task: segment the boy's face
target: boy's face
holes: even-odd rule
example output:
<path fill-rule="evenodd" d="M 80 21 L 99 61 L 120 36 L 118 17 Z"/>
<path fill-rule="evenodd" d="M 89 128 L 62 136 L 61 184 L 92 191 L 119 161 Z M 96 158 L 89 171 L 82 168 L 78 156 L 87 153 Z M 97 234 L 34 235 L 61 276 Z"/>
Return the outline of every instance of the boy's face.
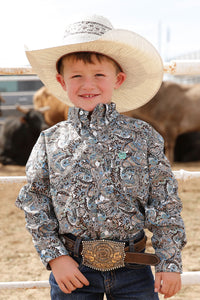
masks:
<path fill-rule="evenodd" d="M 93 111 L 97 104 L 102 103 L 106 104 L 111 102 L 114 89 L 119 88 L 124 81 L 127 76 L 122 72 L 117 74 L 115 65 L 112 61 L 106 58 L 101 60 L 101 63 L 94 55 L 92 58 L 92 63 L 85 63 L 81 60 L 77 60 L 66 58 L 63 59 L 63 74 L 56 74 L 57 81 L 61 84 L 62 88 L 66 91 L 70 100 L 75 106 L 83 109 L 87 111 Z"/>

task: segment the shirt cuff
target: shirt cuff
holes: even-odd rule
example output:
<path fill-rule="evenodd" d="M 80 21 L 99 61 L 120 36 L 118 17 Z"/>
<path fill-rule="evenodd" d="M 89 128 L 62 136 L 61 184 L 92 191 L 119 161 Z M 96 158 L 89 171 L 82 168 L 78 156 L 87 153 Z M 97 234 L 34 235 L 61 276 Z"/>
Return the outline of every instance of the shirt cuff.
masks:
<path fill-rule="evenodd" d="M 65 255 L 69 255 L 69 253 L 65 247 L 59 239 L 58 240 L 57 242 L 49 243 L 45 248 L 45 244 L 41 243 L 37 245 L 35 243 L 35 247 L 39 255 L 42 262 L 46 268 L 47 270 L 51 270 L 49 263 L 52 260 L 60 256 Z"/>
<path fill-rule="evenodd" d="M 155 271 L 156 273 L 161 272 L 171 272 L 182 273 L 182 264 L 181 260 L 177 261 L 176 259 L 176 261 L 168 260 L 164 260 L 159 263 L 159 264 L 155 266 Z"/>

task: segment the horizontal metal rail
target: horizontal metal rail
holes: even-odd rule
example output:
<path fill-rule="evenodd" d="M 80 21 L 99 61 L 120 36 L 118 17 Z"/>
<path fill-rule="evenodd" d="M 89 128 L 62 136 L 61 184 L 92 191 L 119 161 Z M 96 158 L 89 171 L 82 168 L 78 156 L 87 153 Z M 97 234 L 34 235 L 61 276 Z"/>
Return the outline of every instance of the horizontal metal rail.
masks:
<path fill-rule="evenodd" d="M 200 60 L 172 60 L 172 61 L 164 63 L 163 71 L 170 74 L 177 75 L 200 75 Z M 22 75 L 29 74 L 34 75 L 35 73 L 30 66 L 26 67 L 24 66 L 20 67 L 1 67 L 0 70 L 0 75 Z"/>
<path fill-rule="evenodd" d="M 18 67 L 0 67 L 0 75 L 23 75 L 27 74 L 28 76 L 28 74 L 35 75 L 35 71 L 34 73 L 31 67 L 20 66 Z"/>
<path fill-rule="evenodd" d="M 174 75 L 200 75 L 200 60 L 174 60 L 167 63 L 165 63 L 164 66 L 164 72 L 167 73 Z"/>
<path fill-rule="evenodd" d="M 11 183 L 26 183 L 27 179 L 26 176 L 0 176 L 0 184 Z"/>
<path fill-rule="evenodd" d="M 176 178 L 176 179 L 180 179 L 184 181 L 187 180 L 191 179 L 192 178 L 196 178 L 200 177 L 200 171 L 188 171 L 181 169 L 177 171 L 173 171 L 173 173 Z"/>
<path fill-rule="evenodd" d="M 27 289 L 44 288 L 49 288 L 49 282 L 47 281 L 20 281 L 18 282 L 0 282 L 0 290 L 7 289 Z"/>
<path fill-rule="evenodd" d="M 45 288 L 49 288 L 50 286 L 48 281 L 20 281 L 18 282 L 0 282 L 0 290 L 7 289 L 5 290 L 16 289 L 26 289 Z M 190 285 L 200 285 L 200 271 L 197 271 L 193 272 L 183 272 L 183 274 L 181 274 L 181 278 L 182 284 L 183 286 Z"/>
<path fill-rule="evenodd" d="M 17 110 L 17 105 L 5 105 L 1 106 L 1 111 L 13 110 Z M 26 104 L 28 105 L 24 104 L 23 103 L 23 107 L 24 107 L 28 109 L 33 109 L 34 107 L 34 105 L 32 105 Z"/>

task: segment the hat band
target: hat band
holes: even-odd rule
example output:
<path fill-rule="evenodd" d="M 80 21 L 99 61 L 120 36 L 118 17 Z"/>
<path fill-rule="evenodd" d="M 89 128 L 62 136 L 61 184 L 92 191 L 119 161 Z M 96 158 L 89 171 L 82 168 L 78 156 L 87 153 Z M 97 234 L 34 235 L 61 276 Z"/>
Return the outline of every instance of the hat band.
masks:
<path fill-rule="evenodd" d="M 97 22 L 87 21 L 81 21 L 83 22 L 79 22 L 69 25 L 64 34 L 64 39 L 70 36 L 70 35 L 83 34 L 93 34 L 99 36 L 103 35 L 106 32 L 110 30 L 112 30 L 112 28 Z"/>

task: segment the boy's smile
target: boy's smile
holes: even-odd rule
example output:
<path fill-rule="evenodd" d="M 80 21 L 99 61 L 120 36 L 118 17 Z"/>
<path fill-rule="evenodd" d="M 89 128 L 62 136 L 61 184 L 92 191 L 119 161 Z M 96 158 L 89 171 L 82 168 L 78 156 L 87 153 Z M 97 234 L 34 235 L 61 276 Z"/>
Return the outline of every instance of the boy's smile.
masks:
<path fill-rule="evenodd" d="M 92 63 L 86 63 L 82 60 L 68 59 L 63 60 L 64 71 L 62 75 L 57 73 L 57 81 L 61 84 L 62 88 L 66 91 L 70 100 L 75 106 L 83 109 L 87 111 L 93 111 L 97 104 L 102 103 L 106 104 L 111 102 L 114 89 L 119 88 L 124 81 L 126 76 L 122 71 L 117 74 L 115 65 L 110 59 L 106 58 L 100 61 L 93 55 Z"/>

